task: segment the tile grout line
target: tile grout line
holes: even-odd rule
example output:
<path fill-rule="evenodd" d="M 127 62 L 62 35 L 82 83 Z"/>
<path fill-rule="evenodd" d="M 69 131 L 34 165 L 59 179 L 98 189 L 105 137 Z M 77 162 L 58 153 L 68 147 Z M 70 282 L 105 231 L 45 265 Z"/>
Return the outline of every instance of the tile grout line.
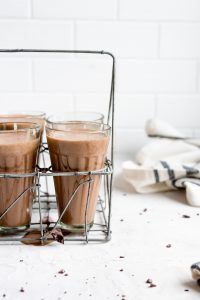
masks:
<path fill-rule="evenodd" d="M 158 38 L 157 53 L 157 58 L 160 59 L 160 55 L 161 45 L 161 25 L 162 24 L 158 23 Z"/>
<path fill-rule="evenodd" d="M 117 0 L 117 11 L 116 20 L 120 21 L 120 0 Z"/>
<path fill-rule="evenodd" d="M 75 19 L 73 22 L 73 33 L 72 31 L 73 37 L 73 49 L 76 50 L 77 48 L 77 24 Z"/>
<path fill-rule="evenodd" d="M 73 95 L 73 108 L 74 112 L 77 111 L 77 97 L 74 93 Z"/>
<path fill-rule="evenodd" d="M 199 67 L 199 61 L 197 61 L 196 64 L 196 77 L 195 88 L 195 92 L 198 93 L 199 91 L 198 84 L 199 86 L 199 70 L 200 72 Z"/>
<path fill-rule="evenodd" d="M 33 16 L 33 0 L 29 0 L 29 19 L 34 19 Z"/>
<path fill-rule="evenodd" d="M 110 22 L 110 23 L 114 22 L 125 23 L 123 22 L 132 23 L 151 23 L 156 24 L 160 23 L 165 24 L 200 24 L 200 20 L 171 20 L 153 19 L 155 20 L 147 19 L 129 19 L 131 18 L 124 19 L 120 17 L 119 19 L 113 18 L 112 17 L 108 18 L 97 18 L 99 19 L 93 18 L 82 18 L 81 17 L 77 18 L 78 23 L 79 22 Z M 35 20 L 37 21 L 41 21 L 64 22 L 72 22 L 74 19 L 74 17 L 60 17 L 56 18 L 42 17 L 33 16 L 33 0 L 29 0 L 31 1 L 31 3 L 29 7 L 29 17 L 31 17 Z M 1 22 L 7 21 L 18 20 L 27 20 L 27 17 L 25 16 L 20 17 L 16 16 L 1 16 Z M 118 16 L 118 11 L 117 9 L 117 18 Z"/>
<path fill-rule="evenodd" d="M 35 75 L 34 62 L 34 58 L 31 58 L 31 92 L 34 93 L 36 91 L 35 86 Z"/>
<path fill-rule="evenodd" d="M 158 114 L 158 96 L 159 95 L 155 94 L 154 105 L 154 113 L 153 118 L 157 118 Z"/>

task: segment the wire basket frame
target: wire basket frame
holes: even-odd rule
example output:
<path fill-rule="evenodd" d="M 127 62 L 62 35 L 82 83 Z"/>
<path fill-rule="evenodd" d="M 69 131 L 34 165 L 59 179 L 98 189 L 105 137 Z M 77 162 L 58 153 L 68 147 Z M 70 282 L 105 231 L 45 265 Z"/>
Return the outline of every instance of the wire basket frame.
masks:
<path fill-rule="evenodd" d="M 69 234 L 63 236 L 63 241 L 82 241 L 87 243 L 90 242 L 102 242 L 109 241 L 111 237 L 111 219 L 112 197 L 113 176 L 114 156 L 114 108 L 115 86 L 115 58 L 112 53 L 105 51 L 76 50 L 42 49 L 0 49 L 0 53 L 26 53 L 77 54 L 104 55 L 110 57 L 112 61 L 110 89 L 109 95 L 107 119 L 106 124 L 110 125 L 111 129 L 110 153 L 110 157 L 106 159 L 104 168 L 100 170 L 93 170 L 81 172 L 53 172 L 51 166 L 46 168 L 45 155 L 46 152 L 49 156 L 47 143 L 42 143 L 40 147 L 40 161 L 42 159 L 43 167 L 37 165 L 35 172 L 22 174 L 16 173 L 0 173 L 0 178 L 11 179 L 27 178 L 30 177 L 34 178 L 34 184 L 25 189 L 0 215 L 0 220 L 4 217 L 9 210 L 29 191 L 36 191 L 37 196 L 32 209 L 39 215 L 39 222 L 31 222 L 29 229 L 20 234 L 10 235 L 0 234 L 0 242 L 26 242 L 35 243 L 40 242 L 43 244 L 54 239 L 52 234 L 55 229 L 59 228 L 59 224 L 62 217 L 67 210 L 81 186 L 88 185 L 87 199 L 86 202 L 84 223 L 84 229 L 83 233 L 78 235 Z M 48 225 L 43 221 L 43 212 L 48 212 L 52 210 L 56 210 L 56 206 L 55 195 L 49 193 L 48 180 L 49 177 L 64 176 L 81 176 L 85 178 L 82 182 L 80 182 L 73 192 L 64 209 L 58 218 L 56 222 L 49 222 Z M 98 196 L 96 215 L 98 215 L 100 221 L 94 224 L 92 228 L 88 229 L 87 225 L 88 209 L 90 199 L 91 185 L 94 176 L 100 176 L 103 180 L 103 196 Z M 27 238 L 25 234 L 35 228 L 39 228 L 41 235 L 39 238 Z M 41 178 L 45 179 L 46 192 L 41 190 Z"/>

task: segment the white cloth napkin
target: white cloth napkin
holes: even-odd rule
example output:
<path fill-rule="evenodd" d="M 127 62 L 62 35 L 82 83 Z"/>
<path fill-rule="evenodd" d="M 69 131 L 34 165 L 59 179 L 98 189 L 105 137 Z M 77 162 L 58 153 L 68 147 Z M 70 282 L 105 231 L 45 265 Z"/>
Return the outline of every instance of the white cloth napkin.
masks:
<path fill-rule="evenodd" d="M 132 184 L 132 185 L 138 193 L 151 193 L 164 191 L 168 191 L 174 189 L 186 189 L 186 198 L 189 204 L 193 206 L 200 206 L 200 139 L 193 139 L 186 137 L 180 132 L 165 122 L 155 119 L 147 121 L 146 130 L 148 136 L 153 137 L 153 141 L 145 146 L 137 153 L 135 162 L 129 161 L 124 162 L 122 167 L 124 176 L 128 182 Z"/>

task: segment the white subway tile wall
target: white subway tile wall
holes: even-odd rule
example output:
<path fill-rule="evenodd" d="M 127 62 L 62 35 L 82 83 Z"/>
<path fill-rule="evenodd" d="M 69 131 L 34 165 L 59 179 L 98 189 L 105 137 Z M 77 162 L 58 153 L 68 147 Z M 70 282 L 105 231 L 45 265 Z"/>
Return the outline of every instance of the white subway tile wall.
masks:
<path fill-rule="evenodd" d="M 30 15 L 30 2 L 26 0 L 0 0 L 0 17 L 3 18 L 14 18 L 12 19 L 21 18 L 28 18 Z"/>
<path fill-rule="evenodd" d="M 7 21 L 0 21 L 0 48 L 35 48 L 53 48 L 57 47 L 59 49 L 72 48 L 73 42 L 73 24 L 70 22 L 59 22 L 55 21 L 51 22 L 50 21 L 32 20 L 11 20 Z"/>
<path fill-rule="evenodd" d="M 158 39 L 158 25 L 150 23 L 119 22 L 110 22 L 77 22 L 76 26 L 77 40 L 77 47 L 83 47 L 89 49 L 115 49 L 114 51 L 115 55 L 119 57 L 142 58 L 144 57 L 149 58 L 157 58 L 158 47 L 157 43 Z"/>
<path fill-rule="evenodd" d="M 11 92 L 9 91 L 15 92 L 30 91 L 32 87 L 32 78 L 31 61 L 25 58 L 18 58 L 20 59 L 13 58 L 7 59 L 9 58 L 1 58 L 0 61 L 0 93 L 3 92 Z M 2 106 L 3 99 L 1 100 L 1 104 Z M 12 104 L 10 102 L 9 109 Z"/>
<path fill-rule="evenodd" d="M 112 52 L 116 55 L 116 152 L 127 153 L 132 158 L 136 151 L 149 140 L 145 135 L 144 128 L 146 120 L 153 117 L 157 117 L 169 122 L 181 130 L 187 135 L 200 136 L 200 0 L 192 0 L 73 0 L 0 0 L 0 48 L 39 48 L 105 50 Z M 32 109 L 44 110 L 49 114 L 63 111 L 82 110 L 101 111 L 106 115 L 108 108 L 111 62 L 109 58 L 92 55 L 49 55 L 0 54 L 0 102 L 2 111 L 10 109 Z"/>

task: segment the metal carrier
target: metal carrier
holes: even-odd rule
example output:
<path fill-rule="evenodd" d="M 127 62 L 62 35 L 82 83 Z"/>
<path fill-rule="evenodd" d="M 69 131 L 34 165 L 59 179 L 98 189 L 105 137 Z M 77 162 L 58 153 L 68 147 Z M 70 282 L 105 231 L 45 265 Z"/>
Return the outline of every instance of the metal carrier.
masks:
<path fill-rule="evenodd" d="M 35 243 L 39 242 L 42 244 L 49 242 L 54 238 L 50 235 L 56 228 L 60 228 L 59 223 L 63 215 L 67 210 L 74 197 L 82 185 L 88 185 L 87 203 L 85 209 L 85 222 L 84 231 L 78 234 L 69 233 L 63 237 L 65 242 L 69 241 L 96 242 L 105 242 L 110 240 L 111 236 L 110 222 L 111 220 L 112 186 L 113 178 L 113 158 L 114 126 L 114 103 L 115 81 L 115 58 L 113 54 L 109 52 L 103 51 L 75 50 L 61 50 L 39 49 L 0 49 L 0 53 L 46 53 L 53 54 L 57 53 L 64 54 L 79 54 L 102 55 L 110 57 L 112 61 L 111 78 L 111 83 L 109 95 L 109 100 L 107 120 L 106 123 L 111 126 L 111 136 L 109 153 L 103 169 L 80 172 L 53 172 L 51 167 L 46 167 L 45 159 L 45 155 L 48 155 L 48 147 L 46 143 L 42 143 L 40 149 L 40 160 L 44 167 L 37 166 L 35 173 L 17 174 L 0 173 L 0 178 L 5 178 L 8 180 L 11 178 L 22 178 L 31 177 L 35 178 L 34 184 L 22 192 L 4 212 L 0 214 L 0 219 L 20 200 L 22 196 L 30 190 L 35 190 L 37 195 L 33 205 L 33 214 L 36 215 L 37 221 L 30 224 L 30 228 L 23 232 L 11 235 L 0 234 L 0 244 L 7 242 L 26 242 Z M 65 208 L 56 222 L 52 222 L 48 221 L 48 225 L 44 220 L 44 216 L 48 217 L 51 212 L 55 213 L 57 209 L 55 195 L 49 193 L 49 177 L 62 176 L 77 176 L 79 175 L 85 175 L 84 180 L 76 188 L 73 192 Z M 94 176 L 102 176 L 102 188 L 98 200 L 94 224 L 89 230 L 87 227 L 87 210 L 90 199 L 90 193 L 92 178 Z M 30 232 L 35 229 L 37 229 L 41 232 L 41 237 L 33 238 L 26 237 L 26 233 Z M 41 190 L 41 181 L 44 177 L 46 190 L 45 192 Z"/>

